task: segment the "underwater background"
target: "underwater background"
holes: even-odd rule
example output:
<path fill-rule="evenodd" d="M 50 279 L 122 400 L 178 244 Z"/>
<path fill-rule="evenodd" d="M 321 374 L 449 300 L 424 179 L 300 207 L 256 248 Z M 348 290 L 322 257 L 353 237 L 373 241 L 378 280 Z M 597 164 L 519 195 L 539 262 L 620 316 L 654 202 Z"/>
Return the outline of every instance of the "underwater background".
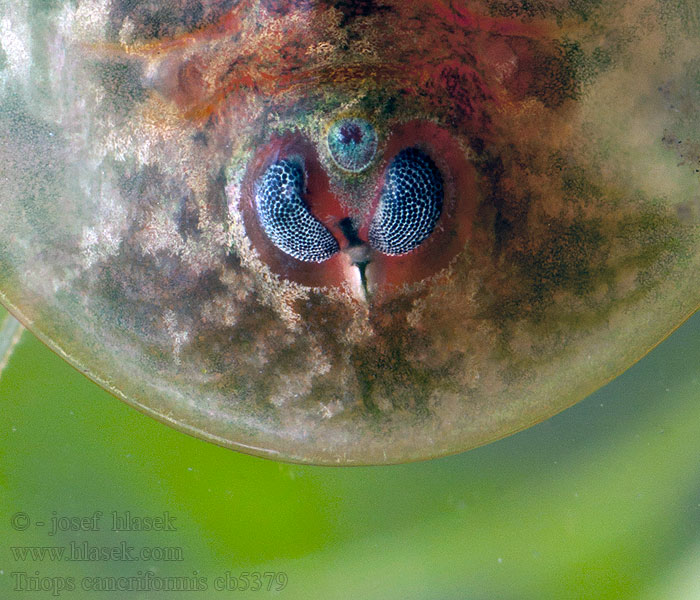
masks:
<path fill-rule="evenodd" d="M 394 466 L 337 468 L 284 464 L 236 453 L 188 436 L 143 415 L 107 394 L 25 332 L 0 376 L 0 599 L 81 598 L 210 598 L 511 600 L 584 598 L 689 600 L 700 598 L 700 343 L 700 315 L 696 315 L 640 362 L 591 397 L 547 421 L 506 439 L 462 454 L 426 462 Z M 92 555 L 91 560 L 65 560 L 87 548 L 117 548 L 109 557 Z M 159 517 L 165 531 L 138 531 L 145 517 Z M 131 522 L 132 531 L 113 531 L 113 511 L 119 523 Z M 143 588 L 95 592 L 99 587 L 119 584 Z M 158 585 L 192 586 L 178 592 L 156 589 Z M 80 531 L 69 529 L 78 522 L 64 517 L 83 517 Z M 66 548 L 61 556 L 40 548 Z"/>

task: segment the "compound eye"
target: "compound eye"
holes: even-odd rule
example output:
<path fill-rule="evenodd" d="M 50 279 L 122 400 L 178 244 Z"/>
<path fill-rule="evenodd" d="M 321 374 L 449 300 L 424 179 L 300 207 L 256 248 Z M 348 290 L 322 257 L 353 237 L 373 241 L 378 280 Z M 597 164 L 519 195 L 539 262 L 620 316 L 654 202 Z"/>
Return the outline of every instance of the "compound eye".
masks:
<path fill-rule="evenodd" d="M 376 212 L 371 221 L 369 231 L 369 242 L 378 251 L 388 255 L 400 255 L 409 253 L 418 247 L 433 231 L 442 211 L 444 192 L 442 175 L 432 159 L 418 148 L 409 148 L 401 151 L 393 159 L 387 171 L 384 185 Z"/>
<path fill-rule="evenodd" d="M 332 257 L 339 249 L 338 243 L 328 229 L 311 214 L 303 198 L 304 173 L 301 167 L 295 161 L 284 159 L 270 165 L 258 181 L 255 193 L 255 201 L 258 218 L 262 227 L 270 241 L 280 250 L 298 260 L 308 262 L 322 262 Z"/>

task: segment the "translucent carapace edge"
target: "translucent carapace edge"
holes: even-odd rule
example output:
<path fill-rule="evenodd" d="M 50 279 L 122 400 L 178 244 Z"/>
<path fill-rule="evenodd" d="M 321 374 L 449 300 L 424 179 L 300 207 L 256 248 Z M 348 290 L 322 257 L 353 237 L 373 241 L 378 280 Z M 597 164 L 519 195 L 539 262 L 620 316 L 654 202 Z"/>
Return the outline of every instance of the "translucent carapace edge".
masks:
<path fill-rule="evenodd" d="M 0 7 L 0 301 L 49 346 L 114 395 L 169 425 L 226 447 L 281 460 L 327 464 L 396 463 L 445 455 L 487 443 L 541 421 L 584 397 L 639 359 L 697 308 L 700 288 L 698 218 L 700 212 L 699 7 L 691 1 L 541 2 L 440 2 L 224 1 L 135 3 L 119 0 L 40 4 L 17 0 Z"/>

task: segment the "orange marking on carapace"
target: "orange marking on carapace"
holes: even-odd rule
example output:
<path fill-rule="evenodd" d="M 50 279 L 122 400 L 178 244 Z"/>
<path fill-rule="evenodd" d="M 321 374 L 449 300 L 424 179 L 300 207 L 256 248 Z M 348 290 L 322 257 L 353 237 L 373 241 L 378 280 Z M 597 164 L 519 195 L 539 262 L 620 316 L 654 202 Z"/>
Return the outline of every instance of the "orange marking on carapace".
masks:
<path fill-rule="evenodd" d="M 490 93 L 492 103 L 499 102 L 503 92 L 514 94 L 517 100 L 527 93 L 532 77 L 532 43 L 539 41 L 546 45 L 555 36 L 552 27 L 539 22 L 523 23 L 514 19 L 489 17 L 470 12 L 463 7 L 436 1 L 429 6 L 408 2 L 394 7 L 395 12 L 386 18 L 403 26 L 385 40 L 374 40 L 376 55 L 358 60 L 353 56 L 340 56 L 340 52 L 324 58 L 309 53 L 318 36 L 323 34 L 321 13 L 325 8 L 313 9 L 303 16 L 263 16 L 261 33 L 277 22 L 284 25 L 259 36 L 238 36 L 246 28 L 245 17 L 255 5 L 254 0 L 245 0 L 213 24 L 173 38 L 129 46 L 106 45 L 100 49 L 137 57 L 152 62 L 150 88 L 175 103 L 186 120 L 203 121 L 222 109 L 224 103 L 237 103 L 246 95 L 280 98 L 328 86 L 352 90 L 384 82 L 388 88 L 412 90 L 415 94 L 439 80 L 440 71 L 451 64 L 461 72 L 475 71 L 489 88 L 501 88 L 499 93 Z M 456 61 L 452 48 L 464 49 L 473 57 L 472 64 Z M 434 39 L 444 39 L 444 43 L 435 44 Z"/>
<path fill-rule="evenodd" d="M 104 43 L 99 44 L 91 43 L 83 45 L 85 49 L 95 52 L 116 55 L 132 55 L 144 58 L 159 59 L 175 51 L 184 49 L 191 50 L 198 45 L 204 44 L 218 39 L 230 37 L 240 32 L 242 28 L 243 18 L 241 14 L 255 4 L 255 0 L 242 0 L 239 4 L 220 17 L 217 21 L 189 32 L 183 33 L 168 39 L 161 38 L 152 41 L 130 44 Z"/>
<path fill-rule="evenodd" d="M 450 0 L 449 7 L 442 2 L 437 2 L 432 9 L 435 15 L 445 22 L 454 24 L 464 31 L 490 33 L 511 37 L 516 36 L 538 39 L 549 37 L 554 31 L 554 26 L 543 21 L 533 21 L 526 23 L 518 19 L 504 17 L 500 18 L 477 14 Z"/>

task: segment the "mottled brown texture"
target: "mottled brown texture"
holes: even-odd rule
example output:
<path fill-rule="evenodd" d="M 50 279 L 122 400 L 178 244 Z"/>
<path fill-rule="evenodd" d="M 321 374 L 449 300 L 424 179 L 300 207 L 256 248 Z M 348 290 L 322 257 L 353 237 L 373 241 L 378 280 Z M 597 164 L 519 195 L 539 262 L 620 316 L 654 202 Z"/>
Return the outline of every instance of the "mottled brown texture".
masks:
<path fill-rule="evenodd" d="M 527 427 L 579 400 L 639 358 L 696 308 L 699 289 L 698 33 L 683 24 L 696 13 L 689 2 L 624 1 L 601 2 L 252 2 L 83 1 L 34 17 L 22 1 L 0 9 L 0 22 L 7 23 L 0 56 L 0 286 L 3 301 L 50 345 L 115 394 L 167 423 L 221 444 L 265 456 L 330 464 L 400 462 L 460 451 Z M 445 206 L 436 230 L 417 251 L 392 259 L 364 249 L 366 290 L 340 223 L 347 217 L 361 245 L 391 157 L 412 145 L 431 155 L 445 180 Z M 341 242 L 341 252 L 325 264 L 301 264 L 270 245 L 254 218 L 253 191 L 259 172 L 287 151 L 302 157 L 306 170 L 308 204 Z M 323 140 L 332 121 L 356 115 L 372 123 L 378 134 L 377 158 L 359 175 L 337 169 Z"/>

